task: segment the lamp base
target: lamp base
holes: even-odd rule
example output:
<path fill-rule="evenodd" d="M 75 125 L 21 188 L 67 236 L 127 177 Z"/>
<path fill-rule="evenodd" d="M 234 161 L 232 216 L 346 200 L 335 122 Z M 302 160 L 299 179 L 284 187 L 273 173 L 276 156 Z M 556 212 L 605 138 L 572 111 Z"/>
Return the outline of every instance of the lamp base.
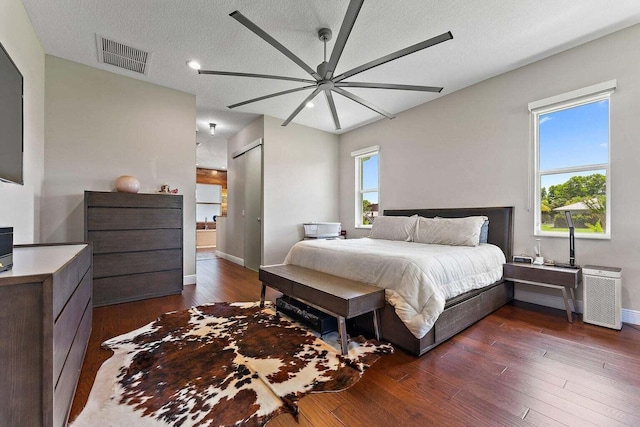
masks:
<path fill-rule="evenodd" d="M 579 269 L 582 268 L 578 265 L 572 265 L 568 263 L 555 263 L 554 266 L 557 267 L 575 269 Z"/>

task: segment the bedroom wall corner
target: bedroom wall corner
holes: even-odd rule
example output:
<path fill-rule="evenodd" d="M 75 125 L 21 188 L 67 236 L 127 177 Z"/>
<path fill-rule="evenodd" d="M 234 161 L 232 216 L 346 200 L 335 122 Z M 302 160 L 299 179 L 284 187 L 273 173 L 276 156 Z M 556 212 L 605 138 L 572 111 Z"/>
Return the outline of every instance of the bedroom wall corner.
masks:
<path fill-rule="evenodd" d="M 42 215 L 42 237 L 45 242 L 83 241 L 84 237 L 84 191 L 113 191 L 115 179 L 122 175 L 135 175 L 141 183 L 140 193 L 156 193 L 163 183 L 178 189 L 183 196 L 183 215 L 184 276 L 188 279 L 195 274 L 195 202 L 196 149 L 194 128 L 196 120 L 195 96 L 128 77 L 48 55 L 46 59 L 46 88 L 45 111 L 46 115 L 45 178 Z"/>
<path fill-rule="evenodd" d="M 311 221 L 322 221 L 337 222 L 339 217 L 339 139 L 337 135 L 293 123 L 283 128 L 281 119 L 265 116 L 263 201 L 264 205 L 263 230 L 264 235 L 263 246 L 264 250 L 263 263 L 269 265 L 283 262 L 291 246 L 303 238 L 302 224 Z"/>
<path fill-rule="evenodd" d="M 0 7 L 0 41 L 20 71 L 23 76 L 24 152 L 23 164 L 24 170 L 24 185 L 0 183 L 0 227 L 10 226 L 14 228 L 14 243 L 20 245 L 40 242 L 40 217 L 42 190 L 44 175 L 44 113 L 45 91 L 45 54 L 21 0 L 2 0 Z"/>

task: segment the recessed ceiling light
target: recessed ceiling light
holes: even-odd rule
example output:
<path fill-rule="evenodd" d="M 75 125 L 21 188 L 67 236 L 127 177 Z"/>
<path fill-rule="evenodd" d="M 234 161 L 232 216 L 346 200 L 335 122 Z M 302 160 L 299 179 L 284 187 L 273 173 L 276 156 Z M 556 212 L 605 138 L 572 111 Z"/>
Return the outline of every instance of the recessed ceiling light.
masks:
<path fill-rule="evenodd" d="M 315 105 L 311 102 L 308 102 L 306 105 L 307 108 L 313 108 L 314 106 Z"/>
<path fill-rule="evenodd" d="M 187 65 L 191 68 L 195 70 L 199 70 L 201 67 L 200 63 L 198 61 L 194 60 L 189 60 L 188 62 L 187 60 Z"/>

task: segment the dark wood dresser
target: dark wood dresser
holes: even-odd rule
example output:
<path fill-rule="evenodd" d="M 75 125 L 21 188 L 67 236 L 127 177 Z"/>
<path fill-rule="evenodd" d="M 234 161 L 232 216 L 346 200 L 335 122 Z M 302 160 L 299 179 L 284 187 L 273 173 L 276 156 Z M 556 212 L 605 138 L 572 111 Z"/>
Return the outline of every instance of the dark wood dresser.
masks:
<path fill-rule="evenodd" d="M 31 245 L 14 248 L 14 269 L 0 273 L 0 362 L 2 375 L 0 391 L 0 426 L 66 426 L 68 416 L 91 332 L 92 304 L 91 246 L 84 244 L 64 244 L 60 245 Z"/>
<path fill-rule="evenodd" d="M 93 299 L 94 307 L 181 293 L 183 286 L 183 197 L 179 195 L 153 194 L 143 194 L 85 191 L 85 239 L 93 244 L 93 256 L 94 288 Z"/>

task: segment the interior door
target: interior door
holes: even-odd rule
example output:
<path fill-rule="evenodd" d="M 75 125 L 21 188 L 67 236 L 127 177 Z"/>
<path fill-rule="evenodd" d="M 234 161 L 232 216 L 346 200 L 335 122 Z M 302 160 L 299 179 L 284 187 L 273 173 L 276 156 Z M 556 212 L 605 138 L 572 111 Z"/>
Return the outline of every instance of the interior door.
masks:
<path fill-rule="evenodd" d="M 245 267 L 253 270 L 258 271 L 261 264 L 262 254 L 262 146 L 258 145 L 245 153 L 245 194 L 244 239 L 244 257 Z"/>

